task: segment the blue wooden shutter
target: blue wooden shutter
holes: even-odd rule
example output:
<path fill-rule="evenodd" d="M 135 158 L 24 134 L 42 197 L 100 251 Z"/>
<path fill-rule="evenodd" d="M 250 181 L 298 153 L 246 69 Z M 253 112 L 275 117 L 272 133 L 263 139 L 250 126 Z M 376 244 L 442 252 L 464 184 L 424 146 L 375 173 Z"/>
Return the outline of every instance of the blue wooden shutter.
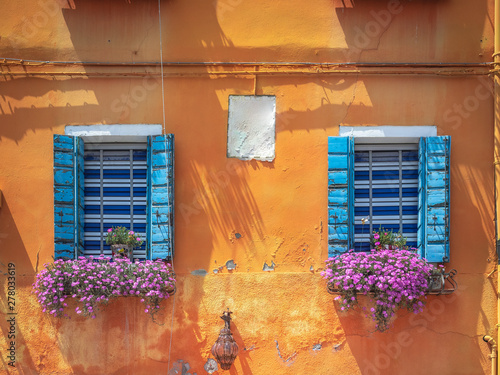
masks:
<path fill-rule="evenodd" d="M 164 259 L 173 257 L 174 229 L 174 137 L 172 134 L 148 137 L 148 198 L 147 221 L 147 238 L 149 254 L 150 259 Z"/>
<path fill-rule="evenodd" d="M 328 251 L 330 257 L 347 251 L 354 244 L 354 138 L 350 137 L 328 137 L 328 245 Z"/>
<path fill-rule="evenodd" d="M 54 135 L 54 226 L 55 258 L 74 258 L 83 254 L 83 153 L 84 142 L 78 137 L 60 135 Z"/>
<path fill-rule="evenodd" d="M 449 244 L 449 210 L 450 196 L 449 192 L 450 180 L 449 176 L 450 166 L 450 136 L 441 136 L 439 137 L 429 137 L 420 139 L 419 150 L 419 207 L 418 230 L 418 247 L 420 254 L 430 262 L 448 262 L 450 257 Z"/>

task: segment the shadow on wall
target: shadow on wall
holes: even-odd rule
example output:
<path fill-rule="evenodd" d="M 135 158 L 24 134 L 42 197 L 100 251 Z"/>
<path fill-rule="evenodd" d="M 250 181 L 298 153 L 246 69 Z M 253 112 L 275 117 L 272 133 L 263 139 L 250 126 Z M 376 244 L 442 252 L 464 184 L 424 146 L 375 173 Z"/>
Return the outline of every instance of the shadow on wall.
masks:
<path fill-rule="evenodd" d="M 388 61 L 379 58 L 385 54 L 390 56 L 389 61 L 408 62 L 430 62 L 434 61 L 443 62 L 471 62 L 471 55 L 476 62 L 478 54 L 483 57 L 484 28 L 494 28 L 488 13 L 487 0 L 461 4 L 467 7 L 469 11 L 448 6 L 451 2 L 443 1 L 438 3 L 425 0 L 379 0 L 375 1 L 355 0 L 335 0 L 335 12 L 345 36 L 348 48 L 343 51 L 345 61 Z M 467 23 L 461 24 L 452 21 L 457 17 L 463 18 L 463 14 L 467 14 Z M 452 47 L 444 49 L 439 45 L 444 42 Z M 485 61 L 489 61 L 491 53 L 484 53 Z M 490 25 L 484 24 L 486 19 L 490 19 Z M 399 32 L 387 33 L 389 29 Z M 394 45 L 400 46 L 396 52 Z M 445 29 L 442 25 L 448 25 Z"/>
<path fill-rule="evenodd" d="M 74 0 L 74 7 L 70 9 L 62 9 L 75 51 L 82 61 L 102 61 L 104 55 L 111 61 L 121 62 L 126 61 L 142 62 L 147 61 L 160 61 L 159 43 L 158 2 L 145 2 L 138 0 L 132 0 L 126 3 L 122 2 L 113 2 L 103 3 L 97 0 Z M 195 1 L 188 5 L 176 1 L 170 0 L 162 3 L 161 7 L 162 17 L 162 43 L 164 47 L 164 61 L 171 61 L 170 46 L 181 45 L 184 52 L 189 51 L 199 53 L 200 50 L 220 47 L 233 48 L 233 44 L 220 27 L 217 17 L 217 2 L 208 1 Z"/>
<path fill-rule="evenodd" d="M 482 343 L 481 336 L 476 334 L 477 322 L 473 317 L 476 313 L 470 312 L 471 319 L 464 318 L 464 307 L 474 304 L 475 297 L 470 289 L 482 288 L 482 280 L 467 279 L 452 295 L 427 296 L 426 305 L 423 312 L 418 314 L 400 309 L 393 319 L 391 328 L 384 333 L 376 332 L 374 321 L 366 315 L 372 305 L 368 301 L 368 297 L 363 297 L 355 311 L 341 312 L 336 304 L 336 309 L 343 329 L 346 335 L 346 341 L 355 358 L 362 373 L 370 375 L 397 374 L 402 373 L 410 375 L 419 375 L 424 367 L 429 374 L 446 373 L 482 373 L 482 367 L 486 359 L 484 352 L 489 349 Z M 462 353 L 454 357 L 453 364 L 443 359 L 443 353 Z M 419 363 L 419 366 L 407 367 L 407 363 Z M 489 332 L 492 327 L 488 324 L 485 328 L 485 332 Z M 361 307 L 367 308 L 364 312 Z"/>
<path fill-rule="evenodd" d="M 209 166 L 200 165 L 196 162 L 191 161 L 191 183 L 194 194 L 193 201 L 188 204 L 182 202 L 178 208 L 180 212 L 178 218 L 187 228 L 192 223 L 199 223 L 196 217 L 201 214 L 208 223 L 207 228 L 214 234 L 225 234 L 226 239 L 232 243 L 241 238 L 243 234 L 250 237 L 244 243 L 252 243 L 263 238 L 265 234 L 265 224 L 247 180 L 248 173 L 244 162 L 234 159 L 226 159 L 226 164 L 219 169 L 213 169 Z M 204 244 L 203 248 L 206 248 L 210 244 Z M 251 237 L 254 232 L 257 238 Z M 211 245 L 216 246 L 217 242 Z"/>
<path fill-rule="evenodd" d="M 224 156 L 227 116 L 215 91 L 224 90 L 228 93 L 251 93 L 252 83 L 245 82 L 236 88 L 232 81 L 220 80 L 203 83 L 203 106 L 194 100 L 200 96 L 185 99 L 194 86 L 187 88 L 176 97 L 171 89 L 183 89 L 167 81 L 167 110 L 175 115 L 167 118 L 167 132 L 176 133 L 176 185 L 179 201 L 176 214 L 182 225 L 178 230 L 185 231 L 177 248 L 198 249 L 196 242 L 187 244 L 188 231 L 194 231 L 204 239 L 203 251 L 193 253 L 197 258 L 185 260 L 211 272 L 210 255 L 216 245 L 215 235 L 231 233 L 236 229 L 261 236 L 266 235 L 266 227 L 249 185 L 246 168 L 239 168 L 243 162 L 229 160 L 222 156 L 210 160 L 203 152 L 190 154 L 198 141 L 210 152 L 212 145 Z M 68 124 L 121 123 L 161 123 L 161 86 L 158 80 L 139 79 L 77 79 L 54 81 L 29 78 L 4 82 L 0 86 L 0 93 L 6 101 L 0 107 L 0 121 L 3 127 L 2 136 L 20 142 L 28 130 L 47 129 Z M 358 125 L 373 117 L 379 123 L 393 123 L 402 119 L 408 124 L 435 123 L 435 116 L 425 116 L 425 101 L 416 107 L 416 112 L 386 109 L 401 100 L 399 87 L 407 83 L 385 78 L 385 84 L 394 86 L 383 96 L 379 96 L 382 79 L 329 77 L 324 79 L 308 78 L 287 78 L 282 85 L 313 83 L 322 87 L 324 93 L 319 104 L 310 99 L 306 109 L 278 109 L 277 132 L 319 129 L 330 130 L 338 124 Z M 112 61 L 159 61 L 156 3 L 133 0 L 129 3 L 74 0 L 75 8 L 63 12 L 76 53 L 81 60 L 101 60 L 103 56 L 112 56 Z M 182 2 L 170 1 L 164 9 L 168 20 L 165 31 L 166 62 L 170 55 L 188 56 L 202 48 L 206 59 L 232 61 L 234 56 L 251 61 L 262 56 L 279 60 L 280 50 L 236 46 L 221 28 L 213 2 L 199 1 L 196 13 Z M 119 342 L 125 333 L 131 338 L 115 361 L 123 360 L 125 353 L 137 351 L 143 354 L 159 343 L 163 351 L 170 340 L 170 322 L 167 313 L 164 328 L 152 325 L 145 328 L 138 323 L 145 317 L 134 317 L 141 308 L 134 303 L 122 302 L 121 307 L 128 311 L 129 324 L 125 322 L 120 308 L 110 308 L 109 315 L 101 321 L 102 330 L 111 343 Z M 203 277 L 180 279 L 178 302 L 174 319 L 174 339 L 180 349 L 196 343 L 197 347 L 189 353 L 197 364 L 206 361 L 199 354 L 212 344 L 202 337 L 200 312 L 205 295 Z M 345 35 L 349 54 L 355 58 L 365 49 L 378 48 L 384 32 L 373 34 L 366 47 L 356 35 L 356 27 L 362 30 L 372 21 L 373 13 L 386 9 L 387 1 L 368 2 L 356 1 L 357 14 L 354 18 L 353 9 L 336 10 Z M 99 354 L 107 352 L 97 345 L 76 350 L 74 342 L 84 343 L 76 333 L 85 331 L 71 328 L 73 322 L 65 322 L 59 334 L 61 349 L 67 361 L 77 372 L 89 363 L 88 357 L 103 359 L 96 371 L 113 365 Z M 30 264 L 27 253 L 10 212 L 3 207 L 0 214 L 10 219 L 0 227 L 8 229 L 18 258 L 22 264 Z M 349 344 L 362 369 L 366 348 L 371 343 L 369 338 L 352 336 Z M 345 49 L 320 49 L 317 56 L 329 56 L 332 61 L 346 61 Z M 361 88 L 366 87 L 368 103 L 353 100 Z M 183 202 L 193 215 L 187 217 L 194 226 L 183 223 L 182 207 Z M 434 17 L 435 6 L 429 2 L 424 9 L 428 17 Z M 333 97 L 342 90 L 350 100 L 340 103 Z M 356 325 L 345 320 L 342 325 L 348 336 Z M 487 212 L 490 196 L 480 203 L 482 212 Z M 250 374 L 248 359 L 241 353 L 243 367 Z M 415 100 L 423 91 L 417 90 L 408 96 L 408 101 Z M 35 368 L 32 358 L 24 356 L 27 368 Z M 142 339 L 143 328 L 152 334 L 146 343 Z M 168 43 L 169 38 L 182 38 L 183 43 Z M 15 106 L 22 100 L 32 103 L 29 107 Z M 156 353 L 155 357 L 165 365 L 165 355 Z M 259 162 L 250 162 L 250 168 L 264 167 Z M 115 330 L 104 329 L 108 320 L 111 325 L 116 324 Z M 235 335 L 240 345 L 242 339 L 236 326 Z M 413 1 L 413 8 L 422 5 L 426 1 Z M 4 334 L 8 328 L 4 321 L 0 326 Z M 370 355 L 375 361 L 378 353 L 375 348 Z M 460 311 L 453 303 L 447 310 Z M 474 293 L 475 303 L 481 298 L 480 293 Z M 380 343 L 391 344 L 387 335 Z M 183 20 L 189 20 L 193 24 L 179 25 Z M 472 345 L 470 353 L 477 354 L 477 348 Z M 470 12 L 478 17 L 485 12 Z M 477 3 L 469 6 L 484 6 L 484 2 Z M 172 30 L 184 30 L 181 36 Z M 477 30 L 469 30 L 471 35 L 476 36 Z M 183 50 L 169 50 L 176 45 Z M 274 79 L 276 90 L 281 83 Z M 35 269 L 24 271 L 31 276 Z M 240 232 L 234 232 L 235 240 Z M 471 362 L 478 363 L 479 357 Z"/>
<path fill-rule="evenodd" d="M 223 110 L 214 89 L 231 91 L 233 86 L 225 80 L 209 81 L 201 93 L 206 100 L 200 108 L 194 99 L 183 103 L 182 111 L 172 109 L 172 121 L 167 130 L 176 133 L 176 169 L 177 207 L 176 218 L 179 230 L 184 237 L 178 237 L 177 248 L 198 249 L 189 256 L 179 255 L 198 267 L 212 273 L 211 253 L 217 245 L 215 237 L 234 232 L 234 242 L 239 232 L 254 233 L 258 237 L 266 234 L 266 228 L 261 213 L 248 183 L 248 169 L 262 167 L 260 162 L 243 162 L 225 158 L 225 139 L 227 112 Z M 297 110 L 291 107 L 277 115 L 277 133 L 292 133 L 299 130 L 327 129 L 338 123 L 359 125 L 361 120 L 373 117 L 379 121 L 405 120 L 407 115 L 392 106 L 400 100 L 400 87 L 410 82 L 415 85 L 415 89 L 406 101 L 418 100 L 425 91 L 425 82 L 408 80 L 398 83 L 393 79 L 364 77 L 356 82 L 354 78 L 347 80 L 335 77 L 321 81 L 313 79 L 296 79 L 297 84 L 322 84 L 324 96 L 309 98 L 308 107 L 315 105 L 318 99 L 323 103 L 312 110 Z M 176 308 L 174 338 L 175 342 L 197 343 L 199 350 L 192 353 L 192 363 L 202 363 L 207 359 L 197 357 L 209 344 L 201 339 L 199 321 L 203 319 L 199 311 L 205 297 L 203 276 L 190 279 L 190 285 L 179 289 L 196 291 L 189 295 L 179 294 L 179 304 Z M 90 123 L 100 115 L 81 106 L 76 108 L 63 109 L 55 107 L 25 109 L 10 116 L 8 129 L 2 136 L 21 140 L 26 131 L 41 126 L 52 127 L 51 121 L 55 118 L 70 122 L 80 119 L 85 123 Z M 487 233 L 492 224 L 479 217 L 479 212 L 487 212 L 492 202 L 492 189 L 483 189 L 493 184 L 488 174 L 472 170 L 452 170 L 452 179 L 462 175 L 470 189 L 456 183 L 454 196 L 469 197 L 460 202 L 460 210 L 466 209 L 469 213 L 476 209 L 477 217 L 469 215 L 468 222 Z M 101 103 L 110 103 L 106 84 L 97 80 L 74 80 L 82 89 L 91 90 L 97 99 L 97 104 L 91 108 L 101 108 Z M 371 101 L 367 106 L 356 100 L 355 104 L 333 102 L 334 96 L 350 86 L 353 91 L 365 88 Z M 80 366 L 86 355 L 97 355 L 90 353 L 72 352 L 71 345 L 62 345 L 61 349 L 68 362 Z M 435 115 L 426 113 L 423 102 L 414 109 L 421 112 L 421 116 L 412 116 L 405 121 L 415 124 L 435 123 Z M 38 93 L 60 90 L 64 98 L 64 91 L 58 89 L 59 81 L 33 80 Z M 158 342 L 169 342 L 171 327 L 159 328 Z M 15 228 L 14 220 L 6 205 L 0 213 L 10 220 L 1 228 Z M 68 330 L 60 333 L 62 341 L 71 342 L 75 337 Z M 383 81 L 392 88 L 388 93 L 378 97 Z M 486 248 L 475 249 L 475 256 L 484 258 L 488 256 Z M 365 349 L 366 342 L 352 343 L 353 348 L 358 347 L 360 357 Z M 17 252 L 22 241 L 17 230 L 12 230 L 18 238 L 13 241 Z M 198 244 L 196 238 L 189 233 L 195 230 L 203 239 L 203 246 Z M 146 113 L 145 102 L 134 109 L 139 113 Z M 222 156 L 208 159 L 206 154 L 214 150 Z M 26 258 L 22 263 L 30 264 L 25 248 L 18 253 Z M 26 120 L 34 115 L 29 111 L 34 111 L 39 119 L 36 123 Z M 461 137 L 466 128 L 465 122 L 462 128 L 456 129 L 456 135 Z M 467 147 L 468 152 L 474 153 L 475 147 L 481 142 L 476 142 Z M 138 328 L 134 325 L 129 327 L 132 338 Z M 475 303 L 480 301 L 482 295 L 474 292 Z M 181 319 L 182 311 L 187 311 L 188 321 Z M 187 205 L 188 216 L 183 216 L 183 204 Z M 225 125 L 220 127 L 212 126 L 214 121 Z M 349 324 L 342 324 L 345 331 L 349 332 Z M 344 95 L 352 99 L 355 95 L 350 92 Z M 478 133 L 478 138 L 487 139 L 483 133 Z M 477 347 L 471 346 L 472 353 L 477 353 Z M 87 351 L 101 351 L 97 346 Z M 452 133 L 453 146 L 458 142 Z M 27 274 L 33 274 L 35 270 L 28 270 Z M 24 97 L 20 91 L 18 98 Z M 452 261 L 457 257 L 452 254 Z M 224 299 L 223 292 L 219 298 Z M 453 208 L 456 216 L 457 208 Z"/>
<path fill-rule="evenodd" d="M 179 255 L 192 264 L 211 272 L 213 266 L 209 261 L 212 251 L 218 244 L 214 237 L 234 232 L 234 241 L 238 241 L 236 233 L 255 233 L 257 237 L 267 234 L 261 213 L 248 183 L 248 168 L 261 168 L 261 162 L 248 163 L 223 157 L 207 158 L 207 153 L 216 150 L 221 155 L 225 155 L 225 137 L 227 112 L 222 109 L 218 98 L 212 90 L 231 90 L 232 86 L 222 79 L 208 84 L 202 93 L 205 98 L 204 106 L 198 107 L 195 101 L 185 102 L 182 112 L 172 110 L 172 124 L 167 128 L 176 134 L 176 169 L 177 207 L 176 218 L 179 230 L 184 237 L 178 237 L 177 247 L 197 249 L 191 256 Z M 313 110 L 297 110 L 291 107 L 277 115 L 277 133 L 292 133 L 299 130 L 326 129 L 337 123 L 359 125 L 361 119 L 371 118 L 391 120 L 404 118 L 397 108 L 385 111 L 400 99 L 400 85 L 406 85 L 408 81 L 398 83 L 394 79 L 362 77 L 356 84 L 354 78 L 347 80 L 336 78 L 321 80 L 324 94 L 320 99 L 322 103 Z M 199 310 L 205 297 L 203 276 L 190 279 L 189 286 L 180 286 L 179 290 L 193 291 L 189 296 L 180 294 L 175 316 L 174 331 L 175 343 L 184 340 L 191 345 L 196 341 L 199 350 L 193 351 L 187 359 L 192 363 L 202 363 L 207 359 L 196 357 L 209 345 L 201 338 Z M 486 233 L 491 225 L 479 217 L 479 212 L 487 212 L 492 202 L 492 189 L 483 189 L 493 184 L 487 173 L 462 169 L 452 171 L 452 177 L 456 183 L 457 174 L 467 180 L 467 189 L 457 182 L 452 196 L 470 197 L 461 201 L 459 211 L 478 212 L 477 217 L 469 215 L 465 224 L 469 223 Z M 26 130 L 42 126 L 51 127 L 50 121 L 55 118 L 61 119 L 61 108 L 49 107 L 41 110 L 36 123 L 26 121 L 29 111 L 39 111 L 33 108 L 14 113 L 10 118 L 9 130 L 3 136 L 21 139 Z M 340 91 L 345 91 L 349 84 L 353 91 L 364 87 L 372 100 L 370 105 L 343 103 L 333 103 L 333 97 Z M 64 109 L 63 121 L 74 121 L 77 117 L 88 123 L 100 115 L 81 106 Z M 88 348 L 88 353 L 74 352 L 70 345 L 62 345 L 61 349 L 68 362 L 80 366 L 86 355 L 97 355 L 98 347 Z M 105 85 L 97 80 L 77 80 L 83 89 L 91 89 L 98 99 L 97 103 L 104 102 L 109 91 Z M 412 116 L 406 122 L 418 124 L 435 122 L 434 115 L 425 112 L 422 105 L 417 105 L 416 111 L 421 111 L 421 116 Z M 36 80 L 35 85 L 39 93 L 56 90 L 60 82 Z M 416 88 L 407 100 L 418 99 L 425 91 L 425 82 L 413 82 Z M 16 229 L 7 233 L 15 232 L 18 238 L 14 241 L 17 254 L 24 254 L 23 264 L 29 264 L 26 249 L 17 252 L 22 241 Z M 159 328 L 158 342 L 165 343 L 170 341 L 170 327 Z M 2 217 L 11 218 L 2 228 L 16 228 L 10 210 L 4 206 L 1 211 Z M 360 357 L 365 349 L 366 341 L 352 342 L 353 353 L 358 352 Z M 392 88 L 387 95 L 377 97 L 383 80 Z M 67 330 L 60 333 L 63 342 L 70 342 L 76 337 Z M 484 258 L 488 256 L 486 248 L 475 249 L 475 256 Z M 190 233 L 195 230 L 204 239 L 202 247 Z M 311 79 L 296 79 L 298 84 L 319 83 Z M 130 337 L 134 337 L 138 328 L 130 325 Z M 475 148 L 470 146 L 482 144 L 475 142 L 468 146 L 468 152 L 474 153 Z M 212 127 L 213 121 L 224 122 L 224 126 Z M 466 129 L 466 123 L 456 131 L 457 136 Z M 185 311 L 189 319 L 185 322 L 179 313 Z M 141 113 L 147 111 L 141 104 L 135 110 Z M 482 295 L 474 292 L 474 299 L 478 302 Z M 349 332 L 349 324 L 341 324 L 345 331 Z M 313 97 L 308 104 L 312 106 L 317 99 Z M 477 347 L 471 346 L 472 353 L 477 353 Z M 457 141 L 452 133 L 453 145 Z M 35 270 L 28 270 L 27 274 L 33 274 Z M 486 139 L 482 132 L 477 135 Z M 456 216 L 457 207 L 452 206 Z M 215 120 L 211 115 L 216 112 Z M 452 255 L 452 261 L 458 257 Z M 346 97 L 353 97 L 350 92 Z M 386 112 L 383 116 L 378 112 Z M 97 105 L 91 108 L 101 108 Z"/>
<path fill-rule="evenodd" d="M 35 272 L 32 265 L 23 241 L 16 225 L 9 203 L 3 199 L 0 211 L 0 247 L 1 251 L 0 270 L 2 274 L 0 278 L 0 311 L 4 312 L 3 319 L 0 320 L 0 329 L 5 345 L 9 345 L 3 351 L 1 362 L 6 372 L 15 369 L 7 364 L 13 359 L 9 358 L 11 349 L 11 343 L 14 343 L 14 363 L 20 374 L 30 374 L 35 367 L 35 360 L 27 346 L 29 330 L 33 331 L 30 321 L 23 316 L 29 306 L 24 299 L 30 294 Z M 39 268 L 43 266 L 38 264 L 38 255 L 35 267 Z M 22 358 L 22 362 L 18 361 Z"/>
<path fill-rule="evenodd" d="M 171 350 L 178 344 L 171 341 L 171 329 L 173 298 L 161 302 L 161 309 L 153 318 L 144 311 L 144 304 L 136 297 L 120 297 L 112 300 L 108 306 L 101 306 L 96 315 L 96 319 L 82 318 L 73 311 L 76 304 L 72 300 L 68 308 L 70 319 L 61 319 L 57 329 L 58 346 L 63 354 L 65 362 L 72 370 L 76 374 L 164 374 L 168 371 L 167 367 L 176 361 L 175 354 L 171 355 Z M 88 343 L 100 343 L 94 345 Z"/>
<path fill-rule="evenodd" d="M 2 82 L 0 89 L 0 119 L 2 126 L 0 137 L 20 142 L 28 131 L 35 131 L 39 129 L 50 129 L 67 125 L 134 123 L 162 123 L 161 94 L 161 84 L 159 78 L 146 78 L 141 79 L 109 79 L 101 78 L 61 80 L 49 80 L 37 78 L 21 78 Z M 167 81 L 165 86 L 167 107 L 167 132 L 173 130 L 177 126 L 192 127 L 194 132 L 207 132 L 210 136 L 211 130 L 200 128 L 200 124 L 207 124 L 207 118 L 200 115 L 211 116 L 221 108 L 221 103 L 213 90 L 231 92 L 236 88 L 222 80 L 210 80 L 210 85 L 203 85 L 204 100 L 203 107 L 199 107 L 199 102 L 179 99 L 179 91 L 174 95 L 168 92 L 179 87 Z M 310 128 L 324 128 L 326 123 L 319 121 L 310 122 L 307 126 L 300 120 L 311 115 L 312 111 L 302 112 L 291 108 L 287 111 L 281 111 L 278 115 L 277 131 Z M 353 84 L 355 80 L 332 78 L 333 82 L 328 80 L 302 79 L 297 80 L 302 84 L 309 82 L 320 84 L 331 92 L 346 89 Z M 331 104 L 325 101 L 321 107 L 316 110 L 319 117 L 326 111 L 336 114 L 346 112 L 349 103 Z M 225 142 L 227 125 L 227 112 L 218 112 L 218 117 L 223 125 L 218 127 L 220 135 Z M 176 114 L 172 106 L 186 108 L 183 123 L 175 124 L 176 119 L 170 119 Z M 240 82 L 237 89 L 242 94 L 248 93 L 249 84 Z M 362 105 L 357 110 L 369 114 L 370 108 Z M 196 123 L 188 122 L 191 117 Z M 175 142 L 183 142 L 182 137 Z M 225 145 L 221 152 L 225 153 Z M 191 106 L 196 109 L 193 113 Z"/>
<path fill-rule="evenodd" d="M 451 255 L 452 268 L 463 267 L 465 272 L 489 273 L 495 266 L 496 253 L 494 228 L 492 224 L 494 216 L 494 190 L 493 173 L 488 173 L 492 163 L 489 159 L 485 164 L 485 168 L 479 169 L 477 165 L 470 165 L 466 162 L 462 163 L 458 162 L 451 169 L 451 219 L 455 218 L 451 225 L 454 230 L 451 232 L 450 249 L 461 249 L 455 256 Z M 473 159 L 474 146 L 461 153 L 464 158 L 469 153 Z M 473 143 L 473 134 L 468 138 Z M 491 147 L 491 154 L 493 157 L 493 147 Z M 483 140 L 483 146 L 487 147 Z M 461 147 L 457 145 L 456 149 Z"/>
<path fill-rule="evenodd" d="M 238 345 L 239 350 L 237 358 L 242 369 L 242 375 L 252 375 L 253 373 L 251 369 L 251 363 L 252 361 L 250 356 L 250 352 L 252 349 L 246 347 L 244 339 L 241 335 L 237 325 L 233 321 L 231 324 L 231 331 L 235 340 Z M 230 370 L 230 374 L 233 375 L 239 374 L 238 373 L 233 365 Z M 223 327 L 221 324 L 221 328 Z"/>

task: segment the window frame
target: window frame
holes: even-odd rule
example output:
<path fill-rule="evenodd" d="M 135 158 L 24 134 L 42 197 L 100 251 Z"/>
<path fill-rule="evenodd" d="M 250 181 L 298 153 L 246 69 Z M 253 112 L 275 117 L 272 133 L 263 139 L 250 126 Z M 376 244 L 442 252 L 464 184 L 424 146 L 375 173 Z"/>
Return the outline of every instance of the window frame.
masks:
<path fill-rule="evenodd" d="M 419 206 L 417 241 L 418 252 L 430 262 L 449 262 L 449 223 L 450 195 L 449 190 L 450 152 L 451 138 L 447 136 L 425 136 L 417 138 L 419 143 Z M 334 256 L 350 250 L 354 243 L 354 136 L 328 137 L 328 244 L 329 256 Z M 381 138 L 379 142 L 387 142 L 387 138 Z M 397 136 L 394 140 L 402 140 Z"/>
<path fill-rule="evenodd" d="M 134 151 L 138 151 L 147 156 L 147 142 L 86 142 L 84 146 L 84 207 L 92 206 L 100 212 L 84 213 L 84 256 L 104 254 L 106 256 L 111 256 L 111 250 L 104 249 L 106 232 L 111 226 L 110 222 L 115 222 L 115 226 L 120 225 L 128 227 L 142 238 L 146 238 L 147 211 L 147 157 L 143 160 L 134 160 Z M 109 169 L 124 170 L 128 176 L 122 181 L 117 181 L 112 178 L 107 178 L 108 182 L 104 183 L 105 178 L 96 178 L 92 172 L 92 177 L 87 177 L 87 171 L 96 171 L 100 174 Z M 128 205 L 130 209 L 129 214 L 105 213 L 105 206 L 123 206 Z M 105 189 L 113 189 L 108 185 L 112 185 L 116 187 L 129 189 L 129 195 L 114 195 L 110 197 L 104 193 Z M 123 159 L 106 161 L 102 159 L 113 152 L 119 152 L 121 156 L 129 155 L 125 165 Z M 140 259 L 147 259 L 146 243 L 140 248 L 134 250 L 134 254 Z M 97 237 L 89 241 L 95 241 L 99 238 L 99 249 L 87 249 L 87 237 Z M 143 196 L 136 196 L 134 190 L 139 184 L 143 186 Z M 86 224 L 98 225 L 101 231 L 86 230 Z M 146 171 L 145 176 L 134 178 L 134 174 L 139 170 Z M 139 230 L 133 223 L 137 224 L 144 219 L 144 230 Z M 144 214 L 134 212 L 137 206 L 144 206 Z M 87 194 L 87 188 L 92 184 L 92 189 L 97 190 L 94 194 Z M 92 160 L 86 160 L 90 156 Z"/>
<path fill-rule="evenodd" d="M 392 221 L 399 220 L 400 231 L 403 235 L 405 231 L 401 228 L 405 225 L 402 221 L 415 220 L 415 227 L 417 227 L 418 213 L 412 214 L 407 214 L 403 213 L 403 208 L 418 205 L 418 176 L 410 178 L 393 178 L 390 180 L 397 181 L 389 185 L 399 185 L 397 200 L 387 201 L 387 198 L 373 197 L 373 189 L 388 189 L 383 185 L 387 183 L 387 179 L 382 179 L 372 178 L 373 169 L 379 170 L 382 166 L 377 165 L 377 161 L 367 161 L 359 162 L 355 159 L 354 164 L 354 190 L 361 189 L 368 190 L 369 198 L 360 198 L 368 202 L 362 202 L 358 204 L 356 196 L 354 199 L 354 213 L 355 217 L 354 222 L 355 229 L 353 235 L 353 247 L 357 252 L 359 248 L 355 245 L 362 243 L 366 244 L 366 239 L 360 238 L 364 235 L 370 237 L 373 231 L 377 231 L 382 224 L 374 224 L 375 218 L 380 219 L 377 221 Z M 408 151 L 418 155 L 418 138 L 405 138 L 403 139 L 391 137 L 378 138 L 364 137 L 357 137 L 354 141 L 354 154 L 367 152 L 369 154 L 380 152 L 398 152 L 398 157 L 402 157 L 404 152 Z M 384 171 L 397 171 L 402 176 L 404 170 L 414 170 L 418 175 L 418 160 L 412 161 L 405 167 L 405 161 L 401 159 L 396 166 L 391 166 L 383 165 Z M 384 215 L 376 215 L 372 213 L 373 207 L 377 207 L 397 206 L 399 213 L 391 215 L 392 218 L 385 218 Z M 368 180 L 363 178 L 359 179 L 356 178 L 357 167 L 358 163 L 363 163 L 362 170 L 368 168 L 369 174 Z M 356 215 L 356 209 L 361 207 L 368 207 L 369 214 L 361 215 L 369 221 L 365 224 L 361 223 L 360 215 Z M 409 188 L 416 189 L 416 197 L 410 196 L 411 200 L 405 200 L 403 190 L 408 188 L 407 184 L 411 184 Z M 361 224 L 363 227 L 368 226 L 368 231 L 359 235 L 355 228 Z M 410 231 L 410 233 L 414 233 L 412 242 L 417 242 L 417 232 Z M 381 186 L 377 186 L 379 181 L 383 181 Z M 393 217 L 397 215 L 397 220 Z"/>
<path fill-rule="evenodd" d="M 96 130 L 83 125 L 81 130 L 76 127 L 67 127 L 66 131 L 67 135 L 54 134 L 54 250 L 55 258 L 74 259 L 83 255 L 83 168 L 84 138 L 93 142 L 111 142 L 147 140 L 147 212 L 146 255 L 147 259 L 171 259 L 174 254 L 174 137 L 172 134 L 161 135 L 161 126 L 139 125 L 141 126 L 117 125 L 115 126 L 95 126 Z M 143 134 L 143 131 L 157 133 L 159 128 L 160 134 Z M 132 134 L 126 135 L 124 129 Z"/>

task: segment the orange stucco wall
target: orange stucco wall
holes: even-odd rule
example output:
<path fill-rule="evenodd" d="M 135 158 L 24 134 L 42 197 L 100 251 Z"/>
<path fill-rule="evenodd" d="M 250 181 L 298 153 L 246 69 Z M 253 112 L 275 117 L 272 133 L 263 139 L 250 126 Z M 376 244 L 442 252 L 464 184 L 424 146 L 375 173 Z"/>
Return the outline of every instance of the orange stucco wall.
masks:
<path fill-rule="evenodd" d="M 381 67 L 370 75 L 353 69 L 342 74 L 311 72 L 278 75 L 283 66 L 265 75 L 235 74 L 226 67 L 164 67 L 165 132 L 175 134 L 175 194 L 176 214 L 175 270 L 178 276 L 178 291 L 153 322 L 136 299 L 119 299 L 98 313 L 96 320 L 51 318 L 43 314 L 30 290 L 35 273 L 53 257 L 52 134 L 64 134 L 65 125 L 104 124 L 162 124 L 162 80 L 157 76 L 52 75 L 32 77 L 3 75 L 0 84 L 0 189 L 3 194 L 0 211 L 0 268 L 5 274 L 9 262 L 16 266 L 16 368 L 8 367 L 7 277 L 0 277 L 0 351 L 4 374 L 176 374 L 189 367 L 188 374 L 205 374 L 204 366 L 223 323 L 218 317 L 227 306 L 234 312 L 233 333 L 241 349 L 230 374 L 481 374 L 490 372 L 489 348 L 482 340 L 484 334 L 496 335 L 496 281 L 486 276 L 496 267 L 494 216 L 492 83 L 480 67 L 454 69 L 455 75 L 428 70 L 421 74 L 398 74 L 397 68 Z M 430 296 L 423 314 L 399 313 L 390 332 L 375 334 L 373 322 L 358 312 L 341 313 L 320 276 L 327 254 L 327 136 L 338 134 L 338 125 L 355 126 L 392 125 L 436 125 L 439 135 L 451 135 L 451 261 L 446 267 L 458 269 L 459 291 L 449 296 Z M 493 1 L 348 1 L 182 0 L 163 1 L 161 12 L 164 62 L 256 62 L 481 63 L 490 61 L 493 47 Z M 161 60 L 157 1 L 47 0 L 32 1 L 20 0 L 3 5 L 0 27 L 0 63 L 2 58 L 60 61 L 143 62 Z M 276 95 L 276 158 L 273 163 L 226 159 L 228 95 Z M 40 71 L 118 72 L 137 68 L 81 66 L 23 67 Z M 18 71 L 15 66 L 3 64 L 0 71 Z M 224 266 L 230 259 L 238 266 L 232 271 Z M 275 271 L 263 271 L 264 264 L 275 264 Z M 206 74 L 217 70 L 228 74 Z"/>

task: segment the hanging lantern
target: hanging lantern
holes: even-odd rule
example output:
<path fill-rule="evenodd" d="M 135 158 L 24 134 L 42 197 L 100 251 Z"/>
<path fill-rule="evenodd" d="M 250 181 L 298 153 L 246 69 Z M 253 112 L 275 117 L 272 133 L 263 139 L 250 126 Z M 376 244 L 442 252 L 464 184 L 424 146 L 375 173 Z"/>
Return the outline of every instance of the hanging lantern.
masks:
<path fill-rule="evenodd" d="M 232 336 L 230 329 L 231 313 L 228 309 L 221 317 L 222 320 L 224 320 L 225 324 L 224 328 L 220 332 L 218 339 L 212 347 L 212 353 L 223 370 L 229 370 L 235 359 L 238 353 L 239 348 Z"/>

